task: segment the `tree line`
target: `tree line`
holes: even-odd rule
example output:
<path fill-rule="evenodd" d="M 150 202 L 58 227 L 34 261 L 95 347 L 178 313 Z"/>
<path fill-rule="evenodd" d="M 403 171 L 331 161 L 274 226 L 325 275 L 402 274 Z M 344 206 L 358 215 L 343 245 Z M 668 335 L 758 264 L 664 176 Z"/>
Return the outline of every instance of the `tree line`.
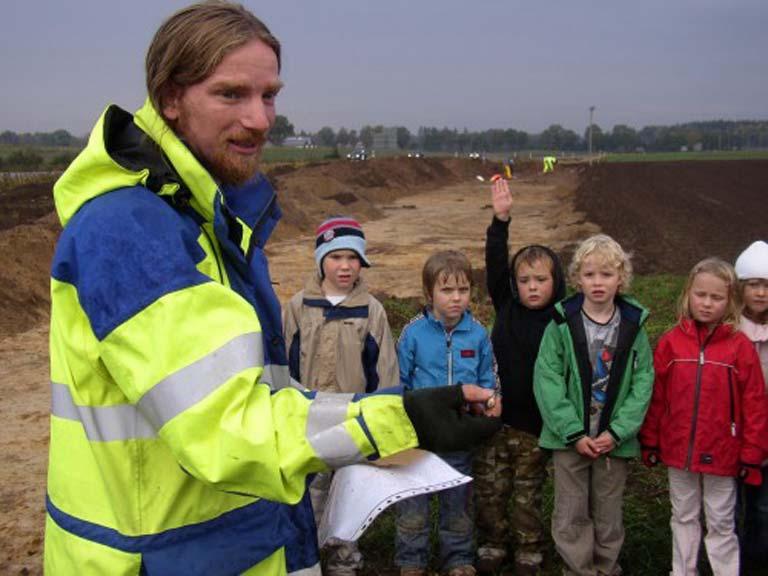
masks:
<path fill-rule="evenodd" d="M 768 148 L 768 121 L 734 121 L 719 120 L 671 125 L 646 126 L 639 130 L 624 124 L 617 125 L 606 131 L 597 124 L 592 125 L 592 150 L 609 152 L 660 151 L 677 151 L 683 149 L 720 150 Z M 433 152 L 468 152 L 472 151 L 509 152 L 535 149 L 565 151 L 585 151 L 589 145 L 589 128 L 580 134 L 554 123 L 540 133 L 533 133 L 512 129 L 491 129 L 483 131 L 471 131 L 452 128 L 420 127 L 415 134 L 402 126 L 396 127 L 398 146 L 402 149 L 415 149 Z M 383 131 L 386 127 L 366 125 L 357 130 L 343 127 L 337 130 L 326 126 L 314 133 L 297 132 L 285 116 L 279 116 L 269 137 L 274 144 L 279 145 L 289 136 L 310 136 L 316 145 L 330 147 L 352 147 L 359 143 L 367 148 L 371 147 L 374 133 Z"/>
<path fill-rule="evenodd" d="M 768 148 L 768 120 L 756 121 L 735 121 L 718 120 L 663 126 L 646 126 L 639 130 L 624 124 L 615 125 L 610 131 L 593 123 L 591 138 L 593 151 L 618 152 L 653 151 L 676 151 L 681 149 L 722 150 Z M 448 153 L 483 152 L 512 152 L 526 150 L 583 151 L 589 147 L 589 128 L 580 134 L 555 123 L 538 134 L 512 129 L 492 129 L 481 131 L 460 130 L 453 128 L 420 127 L 415 134 L 403 126 L 396 127 L 397 143 L 401 149 Z M 0 145 L 28 148 L 24 150 L 13 149 L 5 154 L 0 147 L 0 169 L 8 170 L 42 165 L 43 160 L 32 148 L 39 147 L 83 147 L 87 138 L 74 136 L 64 129 L 51 132 L 19 133 L 7 130 L 0 133 Z M 385 129 L 383 125 L 364 125 L 358 130 L 341 127 L 337 131 L 327 125 L 314 133 L 298 131 L 286 116 L 278 115 L 269 137 L 273 144 L 280 145 L 290 136 L 309 136 L 315 145 L 327 147 L 353 147 L 359 143 L 366 148 L 371 148 L 374 134 Z M 47 161 L 53 167 L 64 164 L 75 155 L 64 152 Z"/>

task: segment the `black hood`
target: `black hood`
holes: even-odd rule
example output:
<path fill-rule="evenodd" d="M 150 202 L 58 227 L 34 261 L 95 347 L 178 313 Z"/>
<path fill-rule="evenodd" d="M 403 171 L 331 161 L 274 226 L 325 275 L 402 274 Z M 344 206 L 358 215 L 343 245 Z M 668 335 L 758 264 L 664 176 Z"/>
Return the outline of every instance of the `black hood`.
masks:
<path fill-rule="evenodd" d="M 515 303 L 521 304 L 519 294 L 516 283 L 516 269 L 517 261 L 522 252 L 532 247 L 536 247 L 547 253 L 553 261 L 553 296 L 551 300 L 546 303 L 546 307 L 550 307 L 555 303 L 565 298 L 566 294 L 566 284 L 562 266 L 559 258 L 555 252 L 546 246 L 535 244 L 523 247 L 514 254 L 510 262 L 510 287 L 512 294 L 512 298 Z"/>

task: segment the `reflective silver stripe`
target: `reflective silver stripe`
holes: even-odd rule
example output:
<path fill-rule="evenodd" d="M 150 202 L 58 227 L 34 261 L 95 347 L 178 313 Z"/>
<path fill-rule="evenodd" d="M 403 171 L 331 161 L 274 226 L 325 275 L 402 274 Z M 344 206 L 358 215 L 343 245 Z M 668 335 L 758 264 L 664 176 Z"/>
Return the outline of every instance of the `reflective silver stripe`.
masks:
<path fill-rule="evenodd" d="M 353 399 L 353 394 L 340 394 L 318 393 L 310 406 L 307 421 L 307 429 L 306 433 L 308 441 L 320 458 L 331 468 L 335 468 L 366 460 L 344 426 L 347 416 L 348 403 Z"/>
<path fill-rule="evenodd" d="M 156 433 L 149 422 L 133 405 L 127 404 L 108 406 L 81 406 L 75 404 L 68 386 L 60 383 L 51 382 L 52 402 L 52 414 L 61 418 L 77 421 L 83 425 L 87 438 L 92 441 L 115 441 L 155 437 Z"/>
<path fill-rule="evenodd" d="M 181 369 L 153 386 L 139 401 L 137 407 L 158 430 L 170 420 L 202 400 L 238 373 L 246 369 L 263 366 L 263 356 L 262 335 L 258 333 L 247 333 L 233 339 L 201 359 Z"/>
<path fill-rule="evenodd" d="M 342 423 L 346 420 L 348 405 L 352 400 L 354 395 L 350 393 L 336 393 L 318 392 L 315 397 L 310 406 L 307 421 L 307 435 L 311 437 L 338 424 Z"/>
<path fill-rule="evenodd" d="M 307 389 L 295 380 L 291 378 L 288 366 L 284 365 L 278 365 L 270 364 L 265 366 L 259 382 L 269 385 L 270 389 L 274 391 L 289 387 L 298 389 L 304 391 Z"/>

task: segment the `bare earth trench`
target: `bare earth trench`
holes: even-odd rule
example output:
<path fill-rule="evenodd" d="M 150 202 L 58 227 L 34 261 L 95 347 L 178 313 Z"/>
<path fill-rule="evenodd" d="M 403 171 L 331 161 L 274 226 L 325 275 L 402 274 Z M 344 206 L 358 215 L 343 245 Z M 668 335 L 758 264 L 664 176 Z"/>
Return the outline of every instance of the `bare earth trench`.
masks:
<path fill-rule="evenodd" d="M 41 574 L 49 410 L 48 327 L 42 324 L 20 334 L 0 340 L 0 377 L 3 393 L 0 397 L 0 539 L 0 574 Z M 374 267 L 364 272 L 372 291 L 400 297 L 420 296 L 420 270 L 425 259 L 434 250 L 452 248 L 465 251 L 475 267 L 484 268 L 483 248 L 486 228 L 491 219 L 489 184 L 475 181 L 409 196 L 382 207 L 386 217 L 366 222 L 364 227 Z M 529 243 L 545 243 L 560 251 L 567 251 L 577 240 L 597 231 L 597 227 L 585 221 L 584 215 L 575 211 L 573 193 L 577 184 L 577 174 L 564 169 L 550 178 L 535 177 L 512 181 L 514 197 L 511 250 Z M 279 296 L 283 302 L 299 289 L 314 266 L 313 254 L 314 238 L 306 236 L 271 244 L 269 248 L 271 269 Z"/>

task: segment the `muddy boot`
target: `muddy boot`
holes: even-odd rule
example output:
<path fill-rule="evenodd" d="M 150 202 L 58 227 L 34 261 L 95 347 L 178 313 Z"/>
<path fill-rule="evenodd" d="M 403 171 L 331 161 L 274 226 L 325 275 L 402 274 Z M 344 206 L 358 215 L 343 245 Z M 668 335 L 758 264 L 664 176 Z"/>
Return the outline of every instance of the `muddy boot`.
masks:
<path fill-rule="evenodd" d="M 461 566 L 456 566 L 447 571 L 446 576 L 476 576 L 477 573 L 474 567 L 470 565 L 459 565 Z"/>
<path fill-rule="evenodd" d="M 481 546 L 478 550 L 477 554 L 478 558 L 476 564 L 477 571 L 481 574 L 495 574 L 497 570 L 501 567 L 507 555 L 504 549 L 487 546 Z"/>

